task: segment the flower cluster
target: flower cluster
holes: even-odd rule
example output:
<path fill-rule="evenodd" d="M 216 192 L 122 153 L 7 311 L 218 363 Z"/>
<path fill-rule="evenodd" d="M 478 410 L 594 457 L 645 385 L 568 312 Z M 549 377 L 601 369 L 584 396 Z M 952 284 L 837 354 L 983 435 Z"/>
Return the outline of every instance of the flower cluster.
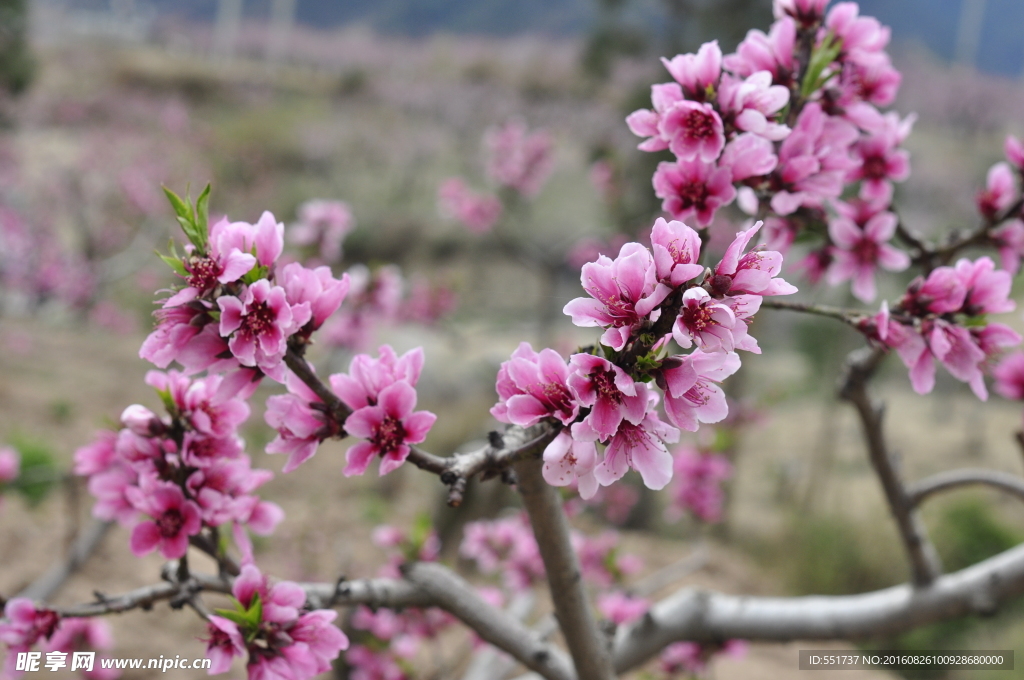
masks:
<path fill-rule="evenodd" d="M 934 388 L 936 359 L 957 379 L 968 384 L 979 399 L 986 400 L 988 395 L 983 375 L 997 354 L 1021 342 L 1021 336 L 1006 325 L 986 320 L 985 315 L 1012 311 L 1016 304 L 1009 298 L 1012 278 L 1009 272 L 997 269 L 990 258 L 982 257 L 974 261 L 962 259 L 953 266 L 938 267 L 925 277 L 919 276 L 910 283 L 904 296 L 891 311 L 884 303 L 880 313 L 861 322 L 862 329 L 872 337 L 895 350 L 908 368 L 913 389 L 920 394 L 926 394 Z"/>
<path fill-rule="evenodd" d="M 399 322 L 434 323 L 454 310 L 455 295 L 445 286 L 418 280 L 408 283 L 397 265 L 386 265 L 372 270 L 361 264 L 355 264 L 345 273 L 350 282 L 350 292 L 337 312 L 324 324 L 319 333 L 320 340 L 329 346 L 354 350 L 365 350 L 371 343 L 375 330 L 382 326 Z"/>
<path fill-rule="evenodd" d="M 647 138 L 639 147 L 647 151 L 670 149 L 677 161 L 660 163 L 653 179 L 655 192 L 673 219 L 693 219 L 701 228 L 710 225 L 717 210 L 737 200 L 741 209 L 752 215 L 769 209 L 777 215 L 797 218 L 773 219 L 771 227 L 786 245 L 811 222 L 827 222 L 826 242 L 807 263 L 812 280 L 827 272 L 831 284 L 853 279 L 856 297 L 869 302 L 875 295 L 873 273 L 879 266 L 895 272 L 907 268 L 910 258 L 888 244 L 896 230 L 896 216 L 889 210 L 894 184 L 909 177 L 909 155 L 901 146 L 913 126 L 913 115 L 901 120 L 896 113 L 881 114 L 876 107 L 892 104 L 901 79 L 885 51 L 890 31 L 873 18 L 860 16 L 856 2 L 838 2 L 825 15 L 825 3 L 775 0 L 775 22 L 767 33 L 752 29 L 733 54 L 723 55 L 716 41 L 704 44 L 697 53 L 662 60 L 674 81 L 652 86 L 652 109 L 637 110 L 626 119 L 633 133 Z M 846 185 L 859 182 L 858 206 L 840 201 Z M 799 53 L 810 46 L 809 59 Z"/>
<path fill-rule="evenodd" d="M 723 482 L 731 478 L 733 471 L 732 466 L 722 454 L 699 450 L 689 446 L 680 446 L 674 453 L 674 478 L 669 490 L 671 495 L 670 504 L 666 511 L 666 516 L 672 520 L 678 520 L 685 511 L 691 513 L 702 522 L 713 523 L 721 520 L 725 496 L 721 486 Z"/>
<path fill-rule="evenodd" d="M 298 585 L 290 582 L 271 584 L 255 565 L 245 564 L 231 589 L 236 603 L 233 610 L 221 609 L 209 618 L 206 656 L 213 661 L 209 674 L 223 673 L 229 670 L 234 657 L 247 655 L 247 670 L 249 678 L 287 678 L 291 680 L 307 680 L 331 669 L 331 663 L 349 644 L 348 637 L 332 623 L 338 613 L 325 609 L 304 611 L 305 593 Z"/>
<path fill-rule="evenodd" d="M 283 360 L 290 341 L 302 343 L 337 310 L 350 288 L 347 275 L 337 280 L 326 266 L 312 270 L 294 262 L 276 272 L 276 263 L 283 249 L 284 226 L 266 211 L 256 224 L 228 221 L 225 217 L 207 229 L 206 207 L 210 188 L 206 189 L 194 205 L 167 191 L 189 240 L 182 257 L 175 252 L 163 258 L 184 281 L 184 286 L 162 301 L 162 308 L 156 312 L 157 325 L 140 349 L 140 356 L 165 369 L 175 360 L 191 373 L 206 370 L 222 373 L 239 372 L 254 382 L 266 375 L 280 382 L 284 380 Z"/>
<path fill-rule="evenodd" d="M 538 545 L 524 512 L 497 520 L 474 522 L 466 525 L 459 554 L 472 562 L 482 574 L 501 574 L 505 587 L 512 593 L 524 591 L 544 579 L 545 572 Z M 618 534 L 612 530 L 593 537 L 573 531 L 571 537 L 573 548 L 579 557 L 583 577 L 600 588 L 608 588 L 621 583 L 625 576 L 634 574 L 642 568 L 639 558 L 629 554 L 621 554 L 618 549 Z"/>
<path fill-rule="evenodd" d="M 455 622 L 454 618 L 442 610 L 409 608 L 400 612 L 386 609 L 373 610 L 362 605 L 353 612 L 351 624 L 355 631 L 353 644 L 346 654 L 346 662 L 353 680 L 410 680 L 416 676 L 414 658 L 425 645 L 437 645 L 436 637 Z M 393 551 L 387 562 L 378 572 L 379 577 L 400 578 L 399 565 L 409 560 L 436 561 L 440 545 L 436 535 L 430 527 L 429 518 L 423 516 L 410 534 L 389 526 L 378 526 L 373 533 L 373 541 L 379 547 Z"/>
<path fill-rule="evenodd" d="M 567 362 L 549 348 L 537 353 L 526 342 L 500 367 L 496 387 L 500 401 L 490 411 L 500 421 L 528 427 L 546 419 L 561 430 L 544 452 L 546 481 L 560 487 L 576 482 L 584 500 L 593 497 L 598 487 L 613 484 L 631 468 L 639 472 L 648 488 L 661 489 L 672 479 L 673 463 L 665 444 L 678 442 L 679 428 L 696 432 L 700 423 L 718 422 L 728 414 L 726 398 L 717 384 L 738 370 L 741 362 L 735 350 L 761 352 L 747 328 L 763 297 L 793 293 L 796 289 L 778 277 L 783 260 L 779 252 L 747 248 L 761 226 L 760 222 L 738 234 L 714 268 L 705 269 L 700 263 L 701 242 L 698 233 L 681 222 L 659 219 L 652 228 L 650 250 L 639 243 L 625 243 L 614 260 L 604 256 L 582 267 L 582 284 L 589 297 L 572 300 L 564 309 L 576 325 L 604 328 L 599 351 L 573 354 Z M 662 389 L 667 423 L 662 421 L 656 408 L 660 400 L 650 381 Z M 692 353 L 668 356 L 668 339 Z M 604 444 L 604 455 L 599 454 L 597 444 Z"/>
<path fill-rule="evenodd" d="M 298 221 L 290 226 L 287 231 L 287 240 L 293 245 L 313 250 L 319 263 L 328 265 L 340 261 L 342 256 L 344 239 L 355 227 L 355 221 L 349 206 L 344 201 L 324 200 L 313 200 L 303 203 L 298 210 Z"/>
<path fill-rule="evenodd" d="M 237 429 L 250 415 L 241 390 L 250 388 L 218 375 L 194 379 L 173 370 L 168 372 L 150 371 L 145 378 L 162 399 L 170 415 L 161 418 L 142 405 L 131 405 L 122 413 L 122 430 L 100 432 L 92 443 L 75 451 L 74 472 L 89 478 L 88 489 L 97 500 L 92 513 L 102 519 L 118 521 L 132 527 L 131 550 L 139 556 L 157 549 L 168 559 L 181 558 L 187 551 L 190 537 L 198 535 L 204 527 L 213 528 L 229 523 L 246 526 L 258 534 L 269 534 L 284 516 L 277 504 L 262 500 L 252 492 L 271 478 L 270 471 L 253 469 Z"/>
<path fill-rule="evenodd" d="M 489 129 L 484 135 L 483 144 L 486 154 L 485 162 L 487 178 L 500 190 L 506 190 L 501 197 L 492 192 L 475 193 L 461 177 L 452 177 L 443 182 L 438 191 L 438 205 L 441 216 L 459 222 L 475 235 L 491 231 L 506 209 L 502 198 L 508 198 L 507 191 L 514 192 L 513 196 L 534 199 L 543 188 L 554 166 L 553 141 L 548 133 L 542 130 L 530 132 L 522 121 L 514 120 Z"/>
<path fill-rule="evenodd" d="M 328 438 L 349 434 L 366 439 L 348 449 L 344 471 L 345 476 L 362 475 L 374 457 L 380 456 L 380 475 L 387 474 L 401 465 L 409 455 L 411 445 L 422 443 L 437 417 L 429 411 L 414 411 L 418 395 L 415 388 L 423 365 L 423 349 L 417 348 L 399 357 L 389 345 L 383 345 L 377 359 L 361 353 L 352 359 L 348 373 L 328 376 L 332 391 L 351 413 L 340 423 L 335 413 L 330 413 L 318 395 L 290 372 L 284 381 L 289 393 L 268 398 L 265 421 L 279 433 L 267 448 L 268 453 L 283 453 L 289 456 L 284 472 L 292 471 L 315 454 L 318 444 Z"/>
<path fill-rule="evenodd" d="M 732 639 L 726 641 L 720 645 L 704 645 L 692 642 L 677 642 L 668 646 L 660 653 L 659 660 L 660 670 L 664 673 L 667 680 L 679 677 L 693 677 L 703 672 L 714 655 L 719 654 L 738 659 L 745 657 L 749 644 L 744 640 Z"/>

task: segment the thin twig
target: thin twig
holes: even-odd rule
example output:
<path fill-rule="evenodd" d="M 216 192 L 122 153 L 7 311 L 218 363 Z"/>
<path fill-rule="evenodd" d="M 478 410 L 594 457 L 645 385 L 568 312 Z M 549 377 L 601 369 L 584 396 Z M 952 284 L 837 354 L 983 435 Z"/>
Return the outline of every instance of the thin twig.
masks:
<path fill-rule="evenodd" d="M 841 308 L 824 305 L 778 300 L 764 300 L 761 304 L 762 308 L 785 310 L 807 313 L 836 319 L 854 327 L 869 314 L 862 311 Z"/>
<path fill-rule="evenodd" d="M 939 473 L 910 485 L 907 489 L 908 500 L 912 507 L 916 507 L 933 494 L 966 486 L 975 485 L 984 485 L 993 487 L 1024 500 L 1024 479 L 1009 473 L 993 470 L 966 468 Z"/>
<path fill-rule="evenodd" d="M 879 478 L 891 512 L 895 519 L 910 561 L 914 584 L 919 587 L 926 586 L 941 574 L 941 562 L 935 549 L 927 537 L 926 531 L 909 498 L 892 454 L 889 450 L 883 434 L 883 422 L 884 406 L 872 400 L 868 393 L 867 384 L 887 353 L 882 349 L 863 348 L 852 353 L 847 361 L 846 372 L 840 388 L 840 397 L 853 405 L 859 417 L 872 466 Z"/>

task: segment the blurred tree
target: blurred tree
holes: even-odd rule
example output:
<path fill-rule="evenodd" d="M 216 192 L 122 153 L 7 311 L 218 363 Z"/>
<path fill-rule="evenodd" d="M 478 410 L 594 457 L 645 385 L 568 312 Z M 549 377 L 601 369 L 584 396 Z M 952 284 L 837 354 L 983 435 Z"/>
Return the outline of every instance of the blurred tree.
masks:
<path fill-rule="evenodd" d="M 28 43 L 28 15 L 27 0 L 0 0 L 0 86 L 7 94 L 16 95 L 24 91 L 30 83 L 35 69 L 35 63 L 31 55 Z"/>

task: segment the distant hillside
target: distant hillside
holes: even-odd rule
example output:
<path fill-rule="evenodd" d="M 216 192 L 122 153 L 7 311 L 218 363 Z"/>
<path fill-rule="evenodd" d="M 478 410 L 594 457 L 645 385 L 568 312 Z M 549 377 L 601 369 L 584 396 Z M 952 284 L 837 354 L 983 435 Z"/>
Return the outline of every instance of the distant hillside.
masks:
<path fill-rule="evenodd" d="M 583 34 L 594 24 L 599 0 L 297 0 L 297 19 L 304 24 L 328 28 L 354 22 L 365 23 L 384 33 L 420 36 L 440 31 L 497 35 L 537 32 L 558 35 Z M 892 27 L 895 40 L 916 40 L 946 59 L 953 59 L 963 3 L 969 0 L 861 0 L 862 13 L 873 15 Z M 1024 0 L 980 0 L 986 6 L 976 58 L 978 66 L 984 71 L 1019 76 L 1024 63 Z M 210 20 L 215 14 L 216 0 L 147 0 L 161 12 L 203 20 Z M 661 26 L 654 17 L 660 0 L 626 0 L 627 4 L 642 5 L 640 15 L 648 17 L 654 31 Z M 266 16 L 269 12 L 270 0 L 244 0 L 248 16 Z M 108 0 L 68 0 L 72 4 L 95 7 L 106 4 Z"/>

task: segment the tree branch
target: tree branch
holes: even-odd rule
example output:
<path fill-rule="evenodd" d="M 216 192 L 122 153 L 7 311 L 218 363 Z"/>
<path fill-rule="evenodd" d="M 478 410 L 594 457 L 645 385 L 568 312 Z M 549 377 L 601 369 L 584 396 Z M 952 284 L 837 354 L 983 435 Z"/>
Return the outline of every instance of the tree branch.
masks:
<path fill-rule="evenodd" d="M 762 301 L 761 308 L 775 309 L 802 312 L 836 319 L 856 328 L 857 323 L 869 315 L 862 311 L 841 308 L 824 305 L 777 300 L 766 300 Z"/>
<path fill-rule="evenodd" d="M 905 632 L 920 626 L 971 614 L 992 614 L 1001 602 L 1024 593 L 1024 548 L 1024 544 L 955 573 L 938 577 L 930 586 L 922 588 L 906 584 L 865 594 L 842 596 L 816 596 L 785 598 L 738 596 L 687 588 L 656 604 L 643 619 L 619 629 L 614 646 L 615 669 L 621 674 L 642 664 L 674 641 L 719 642 L 734 638 L 763 641 L 862 639 Z"/>
<path fill-rule="evenodd" d="M 965 468 L 936 474 L 910 485 L 907 489 L 908 501 L 912 507 L 916 507 L 931 495 L 964 486 L 975 485 L 987 485 L 1008 493 L 1024 500 L 1024 479 L 1009 473 L 993 470 Z"/>
<path fill-rule="evenodd" d="M 515 463 L 526 458 L 535 457 L 550 443 L 559 432 L 558 428 L 546 422 L 529 428 L 510 426 L 501 434 L 492 432 L 487 446 L 465 454 L 457 454 L 449 459 L 446 470 L 441 473 L 441 481 L 450 487 L 448 504 L 456 507 L 461 504 L 468 480 L 478 474 L 484 479 L 491 477 Z"/>
<path fill-rule="evenodd" d="M 404 565 L 403 570 L 405 577 L 432 598 L 436 604 L 458 618 L 483 639 L 507 652 L 529 668 L 549 680 L 575 680 L 576 676 L 569 661 L 561 650 L 545 643 L 513 617 L 488 604 L 460 577 L 440 564 L 417 562 Z M 590 677 L 582 673 L 581 678 Z"/>
<path fill-rule="evenodd" d="M 16 596 L 35 600 L 46 600 L 53 596 L 63 584 L 91 555 L 99 545 L 111 527 L 113 522 L 94 520 L 84 531 L 78 534 L 68 553 L 64 559 L 54 564 L 26 588 Z"/>
<path fill-rule="evenodd" d="M 884 407 L 870 398 L 867 389 L 867 382 L 874 374 L 886 354 L 884 349 L 865 348 L 854 352 L 848 357 L 845 376 L 840 389 L 840 397 L 853 405 L 859 416 L 871 463 L 881 483 L 892 514 L 895 519 L 910 561 L 914 585 L 925 586 L 932 582 L 941 572 L 941 563 L 937 553 L 928 539 L 924 526 L 911 503 L 892 455 L 885 440 L 882 426 Z"/>
<path fill-rule="evenodd" d="M 579 677 L 586 680 L 613 680 L 615 676 L 605 639 L 598 630 L 582 581 L 579 561 L 571 545 L 569 527 L 558 491 L 544 480 L 541 472 L 542 462 L 538 459 L 525 459 L 515 464 L 518 487 L 528 514 L 544 565 L 557 619 L 570 651 Z"/>

